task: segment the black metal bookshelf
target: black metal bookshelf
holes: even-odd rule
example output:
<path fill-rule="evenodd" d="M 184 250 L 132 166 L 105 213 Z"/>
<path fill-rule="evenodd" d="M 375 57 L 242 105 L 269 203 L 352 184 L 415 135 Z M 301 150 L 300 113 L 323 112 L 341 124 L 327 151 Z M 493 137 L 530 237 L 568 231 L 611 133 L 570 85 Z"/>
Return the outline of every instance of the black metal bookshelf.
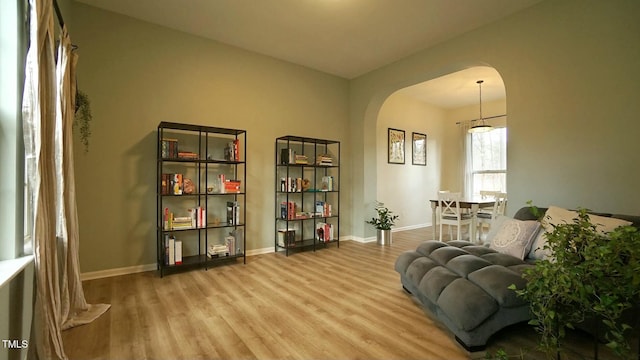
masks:
<path fill-rule="evenodd" d="M 246 131 L 242 130 L 161 121 L 157 129 L 157 178 L 156 190 L 157 268 L 162 276 L 168 271 L 213 266 L 241 258 L 246 265 Z M 231 214 L 227 206 L 231 206 Z"/>
<path fill-rule="evenodd" d="M 333 243 L 339 248 L 340 220 L 340 141 L 338 141 L 288 135 L 277 138 L 275 144 L 275 234 L 274 247 L 276 252 L 283 251 L 287 256 L 293 251 L 324 248 Z"/>

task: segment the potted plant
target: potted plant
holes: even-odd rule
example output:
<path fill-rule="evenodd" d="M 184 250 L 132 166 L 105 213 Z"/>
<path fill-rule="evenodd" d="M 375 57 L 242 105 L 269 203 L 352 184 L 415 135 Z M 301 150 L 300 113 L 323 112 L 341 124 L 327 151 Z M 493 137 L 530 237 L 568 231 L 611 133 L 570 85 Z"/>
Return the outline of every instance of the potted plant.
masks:
<path fill-rule="evenodd" d="M 390 245 L 392 241 L 391 234 L 391 229 L 395 222 L 400 216 L 393 214 L 393 212 L 383 205 L 385 204 L 377 200 L 375 210 L 378 216 L 371 218 L 372 219 L 365 222 L 372 225 L 377 229 L 377 243 L 380 245 Z"/>
<path fill-rule="evenodd" d="M 539 346 L 550 358 L 557 357 L 563 352 L 562 343 L 566 329 L 572 329 L 577 325 L 591 323 L 595 325 L 590 330 L 596 339 L 604 337 L 612 351 L 622 357 L 627 357 L 631 349 L 626 335 L 631 327 L 625 323 L 623 312 L 637 307 L 640 302 L 640 248 L 640 231 L 632 226 L 622 226 L 606 234 L 599 233 L 591 221 L 585 209 L 581 209 L 573 223 L 555 225 L 552 232 L 547 232 L 547 249 L 551 251 L 551 258 L 537 261 L 535 267 L 524 271 L 523 277 L 527 280 L 526 288 L 515 291 L 529 302 L 533 319 L 530 322 L 541 336 Z M 598 340 L 594 340 L 596 357 Z"/>

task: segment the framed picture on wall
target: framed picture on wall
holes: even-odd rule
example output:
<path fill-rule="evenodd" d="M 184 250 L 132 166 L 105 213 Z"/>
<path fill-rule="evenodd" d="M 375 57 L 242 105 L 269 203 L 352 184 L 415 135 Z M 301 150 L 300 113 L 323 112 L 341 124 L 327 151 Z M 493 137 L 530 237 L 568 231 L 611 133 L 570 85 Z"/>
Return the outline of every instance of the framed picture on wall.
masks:
<path fill-rule="evenodd" d="M 427 135 L 422 133 L 412 132 L 412 165 L 419 165 L 426 166 L 426 145 Z"/>
<path fill-rule="evenodd" d="M 405 131 L 403 130 L 388 128 L 388 163 L 393 164 L 405 164 Z"/>

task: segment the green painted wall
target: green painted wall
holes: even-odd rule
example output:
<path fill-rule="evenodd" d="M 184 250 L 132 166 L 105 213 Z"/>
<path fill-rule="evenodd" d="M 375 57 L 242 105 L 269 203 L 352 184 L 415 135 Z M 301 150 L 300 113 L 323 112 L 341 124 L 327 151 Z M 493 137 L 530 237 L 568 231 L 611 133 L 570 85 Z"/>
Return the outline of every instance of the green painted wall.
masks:
<path fill-rule="evenodd" d="M 82 272 L 155 264 L 155 215 L 156 129 L 160 121 L 181 122 L 247 130 L 248 177 L 247 182 L 247 250 L 274 249 L 274 145 L 276 137 L 290 134 L 342 141 L 342 166 L 347 170 L 350 165 L 348 134 L 349 84 L 347 80 L 257 54 L 80 4 L 74 2 L 72 39 L 79 47 L 78 86 L 90 96 L 94 117 L 89 152 L 85 154 L 81 146 L 76 145 L 76 174 L 80 230 L 80 257 Z M 350 234 L 350 189 L 349 170 L 342 176 L 341 235 Z"/>
<path fill-rule="evenodd" d="M 640 144 L 637 140 L 640 124 L 637 120 L 640 107 L 637 96 L 640 92 L 640 27 L 637 17 L 640 12 L 640 2 L 629 0 L 604 1 L 555 0 L 545 1 L 505 19 L 413 55 L 351 81 L 350 117 L 353 172 L 354 236 L 372 236 L 373 232 L 363 221 L 371 213 L 376 192 L 376 118 L 385 98 L 398 89 L 472 66 L 484 65 L 496 68 L 505 82 L 508 114 L 508 166 L 509 212 L 513 213 L 529 199 L 538 204 L 571 207 L 581 206 L 603 211 L 637 214 L 640 195 L 636 190 L 640 177 Z"/>

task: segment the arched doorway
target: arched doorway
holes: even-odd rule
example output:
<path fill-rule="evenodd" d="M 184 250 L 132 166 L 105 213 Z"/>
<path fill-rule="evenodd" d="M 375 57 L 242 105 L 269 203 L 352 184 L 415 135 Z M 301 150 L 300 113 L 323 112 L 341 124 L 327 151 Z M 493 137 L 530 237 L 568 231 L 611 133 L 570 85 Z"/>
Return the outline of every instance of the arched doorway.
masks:
<path fill-rule="evenodd" d="M 462 143 L 465 139 L 465 132 L 460 129 L 460 124 L 479 118 L 479 90 L 477 80 L 484 80 L 482 91 L 482 107 L 483 118 L 492 117 L 506 114 L 506 98 L 504 84 L 500 75 L 494 68 L 486 66 L 475 66 L 400 89 L 394 92 L 384 100 L 378 111 L 375 130 L 376 146 L 376 179 L 375 198 L 382 202 L 400 216 L 396 230 L 416 228 L 431 225 L 431 211 L 429 200 L 435 198 L 438 190 L 445 189 L 464 192 L 464 160 L 466 155 Z M 404 161 L 389 161 L 389 128 L 395 134 L 404 135 Z M 426 163 L 416 160 L 413 145 L 414 139 L 420 140 L 424 134 L 426 138 Z M 506 116 L 489 120 L 490 124 L 500 128 L 506 126 Z"/>

